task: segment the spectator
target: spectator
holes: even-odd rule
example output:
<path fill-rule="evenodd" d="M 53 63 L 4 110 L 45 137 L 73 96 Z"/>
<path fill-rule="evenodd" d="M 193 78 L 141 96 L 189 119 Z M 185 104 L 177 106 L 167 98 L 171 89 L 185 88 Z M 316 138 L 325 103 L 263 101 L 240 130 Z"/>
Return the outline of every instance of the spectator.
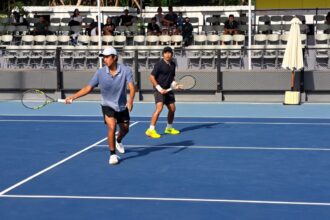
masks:
<path fill-rule="evenodd" d="M 93 18 L 93 20 L 86 28 L 86 32 L 90 37 L 91 35 L 91 33 L 94 28 L 97 28 L 98 24 L 97 22 L 98 18 L 98 16 L 96 16 L 96 22 Z"/>
<path fill-rule="evenodd" d="M 226 34 L 233 35 L 238 33 L 238 27 L 239 25 L 237 21 L 235 20 L 234 19 L 234 15 L 230 14 L 228 19 L 225 23 L 224 28 L 224 34 Z"/>
<path fill-rule="evenodd" d="M 75 26 L 81 26 L 82 20 L 82 16 L 81 18 L 80 13 L 78 9 L 75 9 L 72 16 L 71 17 L 70 22 L 69 20 L 69 25 L 70 27 Z M 71 43 L 72 45 L 76 45 L 77 43 L 77 39 L 79 34 L 78 30 L 77 32 L 73 32 L 72 30 L 71 34 L 70 39 L 71 37 Z"/>
<path fill-rule="evenodd" d="M 25 18 L 22 17 L 24 16 L 22 16 L 16 11 L 13 12 L 13 17 L 11 18 L 11 22 L 9 22 L 13 25 L 18 26 L 22 25 L 27 26 L 29 26 L 29 24 Z"/>
<path fill-rule="evenodd" d="M 325 19 L 325 24 L 326 24 L 330 25 L 330 12 L 328 12 Z"/>
<path fill-rule="evenodd" d="M 156 18 L 156 23 L 160 28 L 161 31 L 163 29 L 164 15 L 162 12 L 162 7 L 158 7 L 157 12 L 154 17 Z"/>
<path fill-rule="evenodd" d="M 75 9 L 72 16 L 71 17 L 69 22 L 69 26 L 81 26 L 82 20 L 82 16 L 81 18 L 80 13 L 78 9 Z"/>
<path fill-rule="evenodd" d="M 114 33 L 116 26 L 113 22 L 111 17 L 108 17 L 106 21 L 106 23 L 103 28 L 102 31 L 103 29 L 103 35 L 114 35 Z"/>
<path fill-rule="evenodd" d="M 325 24 L 326 24 L 330 25 L 330 12 L 328 12 L 325 19 Z M 324 30 L 325 35 L 326 34 L 330 34 L 330 28 L 326 29 L 328 30 Z"/>
<path fill-rule="evenodd" d="M 96 22 L 94 19 L 93 22 L 90 23 L 86 29 L 87 32 L 89 36 L 93 36 L 98 35 L 98 16 L 96 16 Z M 101 30 L 103 29 L 104 25 L 105 24 L 101 23 Z"/>
<path fill-rule="evenodd" d="M 33 34 L 36 35 L 46 35 L 51 33 L 48 31 L 49 23 L 45 18 L 44 16 L 40 16 L 39 19 L 39 20 L 36 24 L 35 22 L 35 27 L 33 31 Z"/>
<path fill-rule="evenodd" d="M 156 18 L 154 17 L 152 18 L 150 23 L 148 23 L 147 30 L 147 35 L 155 35 L 159 36 L 161 33 L 161 32 L 160 28 L 156 22 Z"/>
<path fill-rule="evenodd" d="M 182 30 L 185 20 L 183 17 L 183 13 L 181 12 L 180 12 L 178 14 L 177 22 L 177 26 L 180 31 L 181 33 L 182 31 Z"/>
<path fill-rule="evenodd" d="M 182 33 L 184 46 L 188 46 L 192 44 L 193 38 L 193 27 L 191 23 L 190 24 L 190 20 L 189 17 L 186 17 L 185 20 L 185 22 L 182 29 Z"/>
<path fill-rule="evenodd" d="M 181 34 L 181 30 L 180 29 L 177 25 L 178 24 L 174 24 L 170 30 L 169 34 L 172 35 L 177 35 Z"/>
<path fill-rule="evenodd" d="M 169 12 L 164 17 L 163 23 L 165 27 L 166 25 L 167 32 L 171 34 L 171 33 L 176 32 L 176 25 L 178 17 L 178 15 L 177 14 L 173 12 L 173 7 L 171 6 L 169 6 L 168 9 Z"/>
<path fill-rule="evenodd" d="M 125 9 L 124 12 L 124 14 L 120 16 L 121 25 L 124 26 L 131 26 L 133 22 L 132 19 L 133 21 L 133 16 L 131 15 L 129 15 L 129 13 L 128 9 Z"/>

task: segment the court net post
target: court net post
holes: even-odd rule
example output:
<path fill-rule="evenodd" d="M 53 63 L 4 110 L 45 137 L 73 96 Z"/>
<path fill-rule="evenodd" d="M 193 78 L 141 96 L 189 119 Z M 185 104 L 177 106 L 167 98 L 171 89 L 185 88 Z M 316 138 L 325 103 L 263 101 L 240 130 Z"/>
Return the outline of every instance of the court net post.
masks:
<path fill-rule="evenodd" d="M 221 51 L 219 48 L 217 51 L 217 93 L 220 93 L 221 95 L 221 101 L 223 101 L 222 88 L 222 80 L 223 76 L 222 78 L 221 65 Z"/>
<path fill-rule="evenodd" d="M 141 101 L 143 99 L 141 91 L 141 78 L 139 70 L 138 59 L 138 51 L 136 48 L 134 51 L 134 68 L 135 78 L 134 76 L 135 80 L 135 85 L 138 93 L 139 101 Z"/>
<path fill-rule="evenodd" d="M 60 59 L 62 47 L 58 47 L 56 48 L 55 61 L 57 76 L 57 83 L 56 92 L 61 94 L 60 95 L 61 99 L 64 99 L 65 97 L 63 89 L 63 72 L 61 66 L 61 59 Z"/>

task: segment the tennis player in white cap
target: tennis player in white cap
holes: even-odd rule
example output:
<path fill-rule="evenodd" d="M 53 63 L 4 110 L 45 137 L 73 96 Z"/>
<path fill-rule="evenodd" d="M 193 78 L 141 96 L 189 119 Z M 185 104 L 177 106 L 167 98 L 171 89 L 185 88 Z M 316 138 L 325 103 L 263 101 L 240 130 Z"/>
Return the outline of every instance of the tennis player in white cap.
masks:
<path fill-rule="evenodd" d="M 100 89 L 102 98 L 101 105 L 104 118 L 104 121 L 108 128 L 108 142 L 110 153 L 109 164 L 119 164 L 119 158 L 116 153 L 116 148 L 119 153 L 123 153 L 125 152 L 123 144 L 121 143 L 124 137 L 129 131 L 129 125 L 130 117 L 129 113 L 133 107 L 133 102 L 135 94 L 135 87 L 133 81 L 133 75 L 131 69 L 121 64 L 117 63 L 118 59 L 118 55 L 116 50 L 113 47 L 109 46 L 98 56 L 103 57 L 104 65 L 102 68 L 98 69 L 88 84 L 76 93 L 66 98 L 66 103 L 70 103 L 77 98 L 84 96 L 91 92 L 93 88 L 98 86 Z M 115 136 L 117 124 L 118 124 L 120 129 L 117 136 Z M 127 86 L 129 90 L 129 97 L 127 101 Z"/>

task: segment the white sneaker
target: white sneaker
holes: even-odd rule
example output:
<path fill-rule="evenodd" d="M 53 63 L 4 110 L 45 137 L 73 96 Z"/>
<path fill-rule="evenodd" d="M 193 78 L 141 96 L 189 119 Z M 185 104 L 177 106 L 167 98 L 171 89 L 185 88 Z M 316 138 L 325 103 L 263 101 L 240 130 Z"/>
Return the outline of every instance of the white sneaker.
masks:
<path fill-rule="evenodd" d="M 119 159 L 120 159 L 116 154 L 112 154 L 111 156 L 110 154 L 109 163 L 109 164 L 114 165 L 118 164 L 119 163 Z"/>
<path fill-rule="evenodd" d="M 115 146 L 119 153 L 124 154 L 125 152 L 125 151 L 124 147 L 122 143 L 118 143 L 116 139 L 116 146 Z"/>

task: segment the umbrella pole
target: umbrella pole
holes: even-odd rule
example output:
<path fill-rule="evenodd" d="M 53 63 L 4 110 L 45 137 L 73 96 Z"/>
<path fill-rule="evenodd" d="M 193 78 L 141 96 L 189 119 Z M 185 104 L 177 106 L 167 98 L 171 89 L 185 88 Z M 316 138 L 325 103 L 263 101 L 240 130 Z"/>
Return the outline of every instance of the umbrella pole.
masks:
<path fill-rule="evenodd" d="M 291 91 L 295 90 L 294 89 L 294 70 L 292 70 L 291 75 Z"/>

